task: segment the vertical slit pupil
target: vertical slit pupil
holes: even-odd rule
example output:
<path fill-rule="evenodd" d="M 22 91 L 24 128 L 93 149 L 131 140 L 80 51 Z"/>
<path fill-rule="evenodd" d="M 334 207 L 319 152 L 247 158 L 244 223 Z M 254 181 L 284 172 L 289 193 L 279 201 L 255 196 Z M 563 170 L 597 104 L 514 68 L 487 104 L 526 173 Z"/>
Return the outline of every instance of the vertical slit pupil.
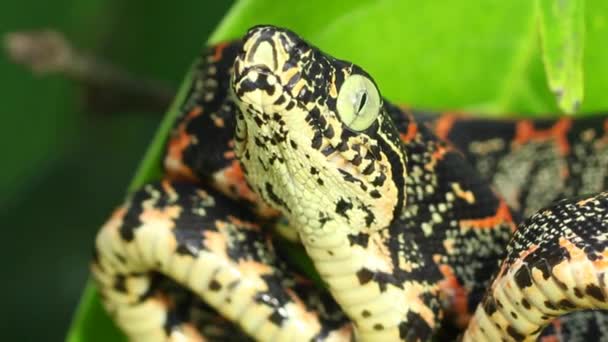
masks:
<path fill-rule="evenodd" d="M 368 92 L 364 91 L 361 96 L 359 102 L 358 108 L 357 110 L 357 114 L 359 114 L 364 107 L 366 103 L 367 99 L 367 93 Z"/>

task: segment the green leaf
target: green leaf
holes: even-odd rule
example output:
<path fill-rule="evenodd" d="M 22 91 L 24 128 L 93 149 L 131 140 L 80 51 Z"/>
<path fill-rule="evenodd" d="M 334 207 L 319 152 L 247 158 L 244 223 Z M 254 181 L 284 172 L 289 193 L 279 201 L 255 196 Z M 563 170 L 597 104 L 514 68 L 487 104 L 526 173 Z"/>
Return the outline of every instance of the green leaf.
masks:
<path fill-rule="evenodd" d="M 556 96 L 560 108 L 567 113 L 574 113 L 582 102 L 583 94 L 583 61 L 584 39 L 584 0 L 536 0 L 539 22 L 539 28 L 542 46 L 542 55 L 549 86 Z"/>

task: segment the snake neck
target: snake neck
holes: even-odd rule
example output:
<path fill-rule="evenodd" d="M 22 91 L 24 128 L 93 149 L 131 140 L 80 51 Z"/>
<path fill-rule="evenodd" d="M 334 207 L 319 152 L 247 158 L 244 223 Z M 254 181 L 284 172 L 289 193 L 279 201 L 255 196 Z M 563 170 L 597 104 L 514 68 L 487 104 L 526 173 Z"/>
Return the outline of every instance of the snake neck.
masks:
<path fill-rule="evenodd" d="M 439 284 L 443 306 L 448 315 L 457 326 L 464 327 L 470 318 L 471 313 L 482 298 L 498 262 L 505 256 L 505 248 L 515 227 L 510 211 L 505 201 L 498 196 L 478 172 L 453 145 L 438 138 L 430 128 L 416 120 L 412 114 L 394 106 L 389 112 L 400 132 L 407 158 L 407 168 L 405 205 L 393 224 L 394 235 L 406 235 L 413 245 L 426 247 L 424 252 L 434 265 L 439 275 L 433 279 Z"/>

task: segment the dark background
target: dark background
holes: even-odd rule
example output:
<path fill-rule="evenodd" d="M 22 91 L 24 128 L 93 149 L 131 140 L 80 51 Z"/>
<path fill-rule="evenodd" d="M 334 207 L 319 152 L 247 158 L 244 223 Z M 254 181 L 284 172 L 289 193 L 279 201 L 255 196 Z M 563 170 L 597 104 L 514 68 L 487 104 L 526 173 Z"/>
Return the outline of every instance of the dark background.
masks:
<path fill-rule="evenodd" d="M 91 113 L 85 108 L 83 88 L 60 76 L 36 76 L 24 67 L 11 63 L 2 50 L 0 57 L 0 223 L 2 243 L 0 250 L 2 307 L 0 318 L 1 340 L 28 340 L 63 341 L 87 277 L 90 255 L 96 231 L 114 207 L 120 203 L 126 188 L 162 116 L 162 112 L 116 112 L 109 115 Z M 0 2 L 0 35 L 13 31 L 52 28 L 64 33 L 75 46 L 126 68 L 140 75 L 166 81 L 176 88 L 191 62 L 204 45 L 208 36 L 230 6 L 231 1 L 189 1 L 174 2 L 134 0 L 57 0 L 53 1 L 9 0 Z"/>

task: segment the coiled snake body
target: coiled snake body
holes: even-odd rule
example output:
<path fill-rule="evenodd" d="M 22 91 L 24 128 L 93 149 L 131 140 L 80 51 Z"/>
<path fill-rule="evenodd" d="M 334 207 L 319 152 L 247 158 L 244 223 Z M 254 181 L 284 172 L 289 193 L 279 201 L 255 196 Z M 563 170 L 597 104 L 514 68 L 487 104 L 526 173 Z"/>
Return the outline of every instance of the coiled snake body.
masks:
<path fill-rule="evenodd" d="M 554 319 L 571 311 L 606 308 L 607 227 L 608 194 L 601 192 L 605 185 L 608 160 L 608 127 L 602 119 L 509 122 L 463 118 L 453 115 L 434 116 L 394 106 L 383 99 L 371 77 L 358 66 L 326 55 L 288 30 L 267 26 L 252 28 L 242 40 L 209 48 L 201 60 L 167 146 L 165 161 L 166 178 L 131 195 L 102 228 L 97 238 L 93 271 L 107 310 L 132 340 L 241 340 L 248 336 L 260 340 L 406 340 L 453 339 L 464 331 L 463 340 L 533 340 L 542 333 L 542 338 L 583 338 L 608 328 L 603 312 L 583 312 Z M 317 286 L 288 265 L 272 235 L 277 232 L 301 242 L 326 286 Z"/>

